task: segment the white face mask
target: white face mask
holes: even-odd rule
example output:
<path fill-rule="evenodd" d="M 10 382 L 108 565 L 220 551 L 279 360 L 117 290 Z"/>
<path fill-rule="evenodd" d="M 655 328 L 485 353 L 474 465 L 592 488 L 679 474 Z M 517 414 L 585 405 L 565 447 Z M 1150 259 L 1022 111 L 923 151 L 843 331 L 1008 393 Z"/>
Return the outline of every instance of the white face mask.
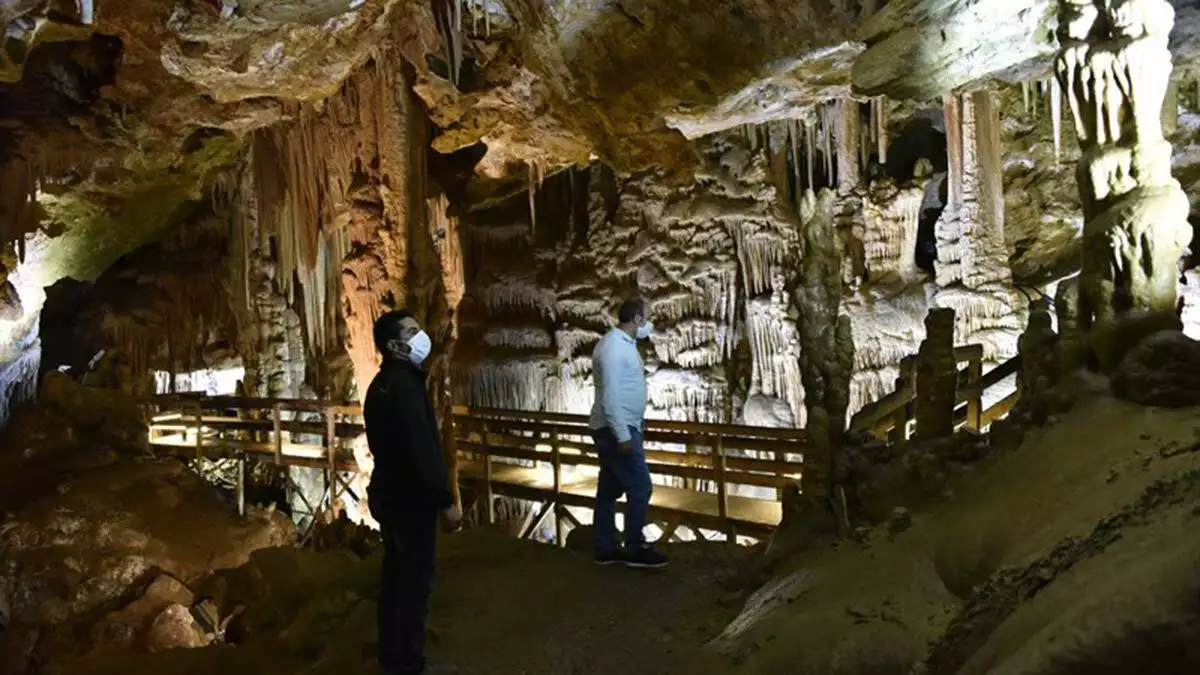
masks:
<path fill-rule="evenodd" d="M 638 340 L 647 338 L 653 333 L 653 323 L 650 321 L 645 321 L 643 324 L 637 327 L 635 336 Z"/>
<path fill-rule="evenodd" d="M 422 329 L 408 340 L 407 344 L 409 345 L 410 349 L 408 356 L 414 365 L 419 365 L 427 358 L 431 351 L 431 339 Z"/>

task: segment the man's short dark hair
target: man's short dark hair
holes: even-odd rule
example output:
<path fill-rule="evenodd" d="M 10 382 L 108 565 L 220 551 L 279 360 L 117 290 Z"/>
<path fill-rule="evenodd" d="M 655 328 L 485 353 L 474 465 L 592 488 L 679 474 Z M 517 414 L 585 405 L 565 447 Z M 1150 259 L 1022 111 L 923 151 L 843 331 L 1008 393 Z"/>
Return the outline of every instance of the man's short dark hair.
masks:
<path fill-rule="evenodd" d="M 375 346 L 380 353 L 386 355 L 387 343 L 391 340 L 399 338 L 402 331 L 401 324 L 404 319 L 415 318 L 411 311 L 404 309 L 388 311 L 376 319 L 373 326 L 373 335 Z"/>
<path fill-rule="evenodd" d="M 621 305 L 618 311 L 618 321 L 622 324 L 634 322 L 638 316 L 645 316 L 645 305 L 643 300 L 639 298 L 632 298 L 624 301 Z"/>

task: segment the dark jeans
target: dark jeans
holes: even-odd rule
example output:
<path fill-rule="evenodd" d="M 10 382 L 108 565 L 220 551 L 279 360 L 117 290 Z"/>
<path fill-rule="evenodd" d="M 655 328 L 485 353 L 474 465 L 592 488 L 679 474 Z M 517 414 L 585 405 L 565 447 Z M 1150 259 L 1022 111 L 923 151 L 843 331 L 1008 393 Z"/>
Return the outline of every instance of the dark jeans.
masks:
<path fill-rule="evenodd" d="M 419 508 L 413 511 L 392 515 L 380 523 L 385 548 L 379 589 L 378 622 L 379 663 L 382 671 L 390 675 L 419 675 L 425 668 L 424 652 L 428 603 L 434 579 L 438 515 L 436 511 Z"/>
<path fill-rule="evenodd" d="M 594 545 L 596 555 L 611 555 L 619 549 L 619 543 L 615 520 L 616 502 L 623 494 L 626 498 L 624 546 L 631 551 L 645 546 L 644 529 L 653 488 L 646 462 L 642 431 L 634 427 L 630 427 L 633 448 L 631 452 L 622 452 L 615 434 L 608 427 L 590 431 L 599 455 L 601 468 L 598 483 L 594 519 Z"/>

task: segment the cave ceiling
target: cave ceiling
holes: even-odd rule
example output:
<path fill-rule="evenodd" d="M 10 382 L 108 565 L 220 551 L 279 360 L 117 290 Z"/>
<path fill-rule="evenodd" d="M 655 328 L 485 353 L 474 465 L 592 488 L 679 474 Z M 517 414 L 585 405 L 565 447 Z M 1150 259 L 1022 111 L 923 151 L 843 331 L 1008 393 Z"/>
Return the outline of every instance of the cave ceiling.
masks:
<path fill-rule="evenodd" d="M 70 228 L 74 220 L 98 219 L 123 231 L 110 252 L 144 241 L 187 201 L 203 200 L 244 154 L 249 132 L 287 119 L 299 101 L 317 105 L 372 59 L 399 58 L 410 64 L 415 88 L 436 127 L 432 148 L 446 154 L 468 149 L 474 165 L 465 197 L 475 205 L 491 203 L 525 187 L 529 177 L 599 158 L 625 173 L 657 167 L 682 181 L 691 177 L 696 152 L 689 140 L 740 125 L 811 116 L 815 103 L 850 95 L 921 101 L 992 78 L 1020 79 L 1044 74 L 1053 51 L 1053 0 L 893 0 L 871 13 L 855 0 L 723 0 L 412 0 L 135 0 L 101 4 L 40 0 L 2 0 L 0 18 L 9 26 L 0 66 L 0 160 L 21 154 L 37 165 L 63 164 L 60 178 L 44 190 L 55 194 L 50 219 Z M 1200 49 L 1200 0 L 1175 0 L 1179 20 L 1172 40 L 1178 64 L 1186 70 Z"/>

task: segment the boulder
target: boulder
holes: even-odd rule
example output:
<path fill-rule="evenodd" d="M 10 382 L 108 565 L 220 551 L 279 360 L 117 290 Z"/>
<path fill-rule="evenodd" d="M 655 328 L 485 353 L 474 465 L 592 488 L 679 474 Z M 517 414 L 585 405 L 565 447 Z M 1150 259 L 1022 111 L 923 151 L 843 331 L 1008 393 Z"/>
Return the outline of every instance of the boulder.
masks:
<path fill-rule="evenodd" d="M 1120 397 L 1140 404 L 1165 407 L 1182 407 L 1200 404 L 1200 343 L 1177 331 L 1163 331 L 1149 336 L 1134 348 L 1124 357 L 1112 379 L 1112 390 Z"/>
<path fill-rule="evenodd" d="M 133 645 L 138 635 L 145 631 L 153 620 L 164 610 L 171 605 L 191 606 L 195 598 L 193 592 L 181 582 L 167 574 L 159 574 L 140 597 L 119 610 L 107 615 L 93 627 L 92 634 L 93 642 L 98 645 L 106 644 L 123 647 L 129 647 Z"/>
<path fill-rule="evenodd" d="M 154 620 L 145 639 L 147 651 L 154 652 L 170 649 L 203 647 L 212 641 L 212 635 L 206 633 L 192 615 L 188 607 L 178 604 L 171 604 L 160 612 Z"/>

